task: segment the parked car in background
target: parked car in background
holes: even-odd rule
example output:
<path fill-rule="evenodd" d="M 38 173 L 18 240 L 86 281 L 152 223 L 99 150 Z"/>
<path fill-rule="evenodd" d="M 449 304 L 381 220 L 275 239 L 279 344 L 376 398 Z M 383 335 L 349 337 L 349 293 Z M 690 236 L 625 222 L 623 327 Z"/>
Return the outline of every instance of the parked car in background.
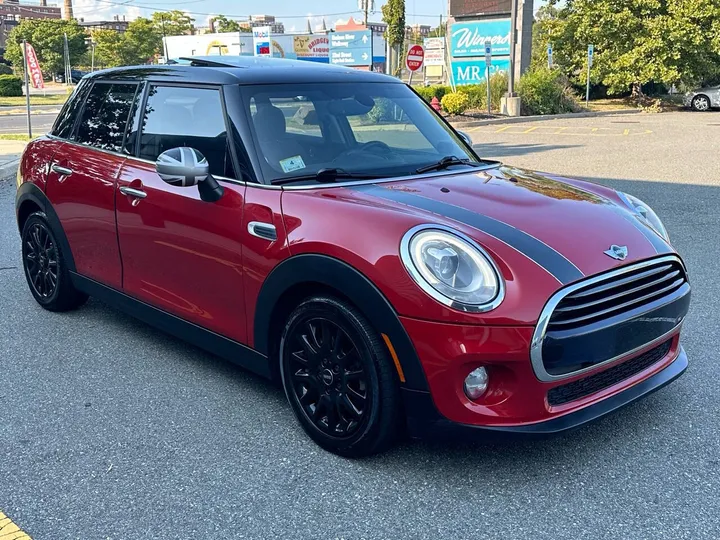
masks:
<path fill-rule="evenodd" d="M 79 83 L 80 79 L 88 73 L 80 70 L 71 70 L 71 78 L 72 76 L 71 83 L 75 84 Z M 54 77 L 54 81 L 58 83 L 65 83 L 65 73 L 57 73 Z"/>
<path fill-rule="evenodd" d="M 127 67 L 93 73 L 81 81 L 50 133 L 29 143 L 19 167 L 16 207 L 26 282 L 37 303 L 51 311 L 71 311 L 93 295 L 143 320 L 280 383 L 301 426 L 321 447 L 354 458 L 386 449 L 407 428 L 412 435 L 474 436 L 548 434 L 580 426 L 642 397 L 678 378 L 689 364 L 679 338 L 691 297 L 686 269 L 657 214 L 637 198 L 601 185 L 522 170 L 478 157 L 466 136 L 457 132 L 406 84 L 386 75 L 306 62 L 226 56 L 191 60 L 193 65 Z"/>
<path fill-rule="evenodd" d="M 720 107 L 720 85 L 712 87 L 707 87 L 688 92 L 685 96 L 684 104 L 694 110 L 704 112 L 716 107 Z"/>

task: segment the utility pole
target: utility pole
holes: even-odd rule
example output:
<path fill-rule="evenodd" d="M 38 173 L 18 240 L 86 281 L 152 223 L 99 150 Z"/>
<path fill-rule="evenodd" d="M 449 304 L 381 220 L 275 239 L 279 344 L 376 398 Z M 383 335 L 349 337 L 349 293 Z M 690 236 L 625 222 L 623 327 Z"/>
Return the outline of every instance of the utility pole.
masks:
<path fill-rule="evenodd" d="M 168 56 L 166 40 L 166 34 L 164 18 L 164 14 L 160 11 L 160 16 L 161 24 L 163 39 L 163 51 L 165 60 L 165 64 L 169 63 L 168 62 Z"/>

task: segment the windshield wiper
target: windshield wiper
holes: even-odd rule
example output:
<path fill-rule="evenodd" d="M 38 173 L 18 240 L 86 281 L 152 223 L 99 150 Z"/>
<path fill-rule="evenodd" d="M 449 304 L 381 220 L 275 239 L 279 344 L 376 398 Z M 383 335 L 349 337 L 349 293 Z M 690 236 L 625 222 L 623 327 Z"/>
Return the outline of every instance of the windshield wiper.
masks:
<path fill-rule="evenodd" d="M 319 182 L 334 182 L 339 179 L 376 179 L 385 177 L 381 175 L 375 175 L 356 173 L 351 173 L 339 168 L 323 168 L 316 173 L 312 174 L 273 179 L 270 184 L 279 185 L 300 181 L 311 180 L 315 180 Z"/>
<path fill-rule="evenodd" d="M 421 174 L 426 172 L 443 170 L 451 166 L 458 165 L 465 165 L 475 167 L 482 165 L 480 163 L 471 161 L 467 159 L 460 159 L 453 155 L 451 156 L 446 156 L 434 164 L 418 168 L 415 172 L 417 174 Z"/>

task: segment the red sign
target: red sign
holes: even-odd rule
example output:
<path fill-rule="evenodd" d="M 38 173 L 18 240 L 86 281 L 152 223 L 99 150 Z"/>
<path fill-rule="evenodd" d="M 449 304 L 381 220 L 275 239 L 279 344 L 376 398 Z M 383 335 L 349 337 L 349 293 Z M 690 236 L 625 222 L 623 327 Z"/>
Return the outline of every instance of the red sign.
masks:
<path fill-rule="evenodd" d="M 420 45 L 414 45 L 409 48 L 408 53 L 406 59 L 406 65 L 409 70 L 413 72 L 417 71 L 423 66 L 424 60 L 424 48 Z"/>
<path fill-rule="evenodd" d="M 44 89 L 44 82 L 43 77 L 37 57 L 33 47 L 28 43 L 26 46 L 26 60 L 28 68 L 28 72 L 29 78 L 32 83 L 34 88 L 39 89 Z"/>

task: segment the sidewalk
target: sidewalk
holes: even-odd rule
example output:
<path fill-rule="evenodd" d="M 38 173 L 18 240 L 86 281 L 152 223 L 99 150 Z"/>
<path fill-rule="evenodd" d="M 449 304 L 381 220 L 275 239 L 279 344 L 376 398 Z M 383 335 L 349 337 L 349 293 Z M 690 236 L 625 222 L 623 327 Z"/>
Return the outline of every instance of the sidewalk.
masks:
<path fill-rule="evenodd" d="M 10 141 L 0 140 L 0 180 L 10 175 L 15 175 L 15 167 L 17 166 L 22 153 L 27 143 L 23 141 Z"/>

